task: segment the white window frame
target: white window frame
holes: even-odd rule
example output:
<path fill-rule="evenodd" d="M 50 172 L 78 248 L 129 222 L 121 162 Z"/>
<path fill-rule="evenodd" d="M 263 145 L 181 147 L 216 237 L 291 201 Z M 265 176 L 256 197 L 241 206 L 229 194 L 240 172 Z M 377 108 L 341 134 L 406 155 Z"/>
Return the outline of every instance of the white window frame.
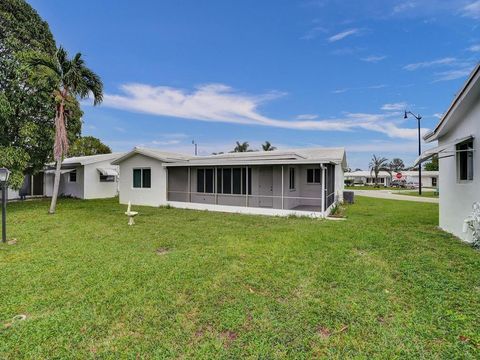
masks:
<path fill-rule="evenodd" d="M 77 183 L 78 181 L 78 174 L 76 170 L 76 169 L 68 173 L 68 182 L 71 183 Z M 75 173 L 75 181 L 72 181 L 71 178 L 71 174 L 74 173 Z"/>
<path fill-rule="evenodd" d="M 134 167 L 136 168 L 132 168 L 132 181 L 131 185 L 133 190 L 144 190 L 144 189 L 148 190 L 152 188 L 152 171 L 150 167 Z M 143 184 L 143 180 L 144 170 L 150 170 L 150 187 L 144 187 Z M 135 187 L 134 184 L 134 171 L 136 170 L 140 170 L 141 177 L 140 178 L 140 187 Z"/>
<path fill-rule="evenodd" d="M 316 168 L 309 167 L 306 171 L 306 184 L 311 185 L 317 185 L 321 184 L 321 170 L 320 168 Z M 308 171 L 311 170 L 313 171 L 313 181 L 311 182 L 308 181 Z M 320 172 L 318 182 L 315 181 L 315 172 L 318 170 Z"/>
<path fill-rule="evenodd" d="M 473 139 L 469 139 L 469 140 L 459 143 L 455 145 L 456 155 L 456 175 L 457 183 L 462 184 L 469 183 L 473 182 L 475 175 L 474 167 L 475 163 L 474 154 L 474 141 Z M 468 178 L 469 169 L 468 168 L 469 161 L 468 160 L 468 154 L 467 157 L 467 179 L 462 179 L 460 178 L 461 174 L 461 162 L 460 157 L 462 153 L 468 153 L 471 152 L 472 159 L 471 166 L 472 166 L 471 173 L 471 178 Z M 472 143 L 472 147 L 471 149 L 463 150 L 458 150 L 458 146 L 460 146 L 464 144 L 469 144 L 467 143 Z"/>
<path fill-rule="evenodd" d="M 296 189 L 296 175 L 295 168 L 293 167 L 289 167 L 288 175 L 289 177 L 289 183 L 288 181 L 289 186 L 289 190 L 291 191 L 295 191 Z M 292 172 L 293 174 L 293 188 L 292 185 Z"/>

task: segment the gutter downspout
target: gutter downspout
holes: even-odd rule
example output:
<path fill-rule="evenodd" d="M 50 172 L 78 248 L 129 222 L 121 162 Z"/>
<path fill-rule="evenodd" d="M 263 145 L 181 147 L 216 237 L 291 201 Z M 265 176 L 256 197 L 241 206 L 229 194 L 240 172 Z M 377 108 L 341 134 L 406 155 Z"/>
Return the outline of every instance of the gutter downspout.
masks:
<path fill-rule="evenodd" d="M 284 165 L 282 165 L 281 168 L 281 205 L 282 211 L 284 208 Z"/>
<path fill-rule="evenodd" d="M 323 217 L 324 219 L 325 217 L 325 209 L 326 197 L 325 199 L 326 189 L 325 178 L 326 178 L 325 174 L 326 170 L 325 166 L 322 164 L 320 164 L 320 167 L 322 171 L 322 200 L 321 209 Z"/>

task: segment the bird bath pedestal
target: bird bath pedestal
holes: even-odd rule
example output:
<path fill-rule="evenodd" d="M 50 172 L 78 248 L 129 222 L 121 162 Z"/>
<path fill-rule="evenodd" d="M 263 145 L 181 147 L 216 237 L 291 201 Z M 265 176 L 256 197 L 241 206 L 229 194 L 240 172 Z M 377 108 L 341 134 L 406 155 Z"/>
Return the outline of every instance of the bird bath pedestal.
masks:
<path fill-rule="evenodd" d="M 126 210 L 125 215 L 129 218 L 128 225 L 131 225 L 130 226 L 135 224 L 134 217 L 139 214 L 137 213 L 139 212 L 131 211 L 131 203 L 129 200 L 127 211 Z"/>

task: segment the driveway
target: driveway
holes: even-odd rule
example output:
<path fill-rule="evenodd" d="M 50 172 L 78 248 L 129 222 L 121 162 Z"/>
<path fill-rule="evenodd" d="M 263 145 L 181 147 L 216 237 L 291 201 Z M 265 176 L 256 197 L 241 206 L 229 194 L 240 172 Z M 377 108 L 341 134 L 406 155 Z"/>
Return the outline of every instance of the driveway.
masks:
<path fill-rule="evenodd" d="M 430 203 L 439 203 L 439 198 L 432 198 L 413 196 L 397 194 L 393 193 L 399 190 L 353 190 L 355 195 L 369 197 L 386 199 L 397 200 Z"/>

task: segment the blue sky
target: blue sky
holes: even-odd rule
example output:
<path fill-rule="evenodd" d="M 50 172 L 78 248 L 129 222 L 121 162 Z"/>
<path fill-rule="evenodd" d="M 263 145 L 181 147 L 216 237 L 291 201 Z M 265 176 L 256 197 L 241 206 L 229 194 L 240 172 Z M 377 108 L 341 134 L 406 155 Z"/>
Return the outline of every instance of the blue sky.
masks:
<path fill-rule="evenodd" d="M 416 156 L 416 120 L 403 120 L 402 112 L 405 107 L 423 116 L 422 131 L 433 127 L 480 57 L 480 0 L 423 1 L 353 0 L 254 1 L 250 0 L 168 1 L 93 1 L 30 0 L 31 4 L 49 24 L 58 44 L 64 46 L 70 53 L 82 52 L 89 66 L 102 77 L 105 87 L 105 101 L 100 107 L 84 104 L 84 134 L 99 137 L 115 151 L 125 151 L 137 145 L 193 153 L 192 138 L 198 143 L 200 154 L 231 150 L 237 140 L 250 142 L 254 149 L 267 139 L 280 149 L 313 146 L 344 146 L 347 150 L 350 167 L 366 169 L 372 154 L 402 158 L 409 164 Z"/>

